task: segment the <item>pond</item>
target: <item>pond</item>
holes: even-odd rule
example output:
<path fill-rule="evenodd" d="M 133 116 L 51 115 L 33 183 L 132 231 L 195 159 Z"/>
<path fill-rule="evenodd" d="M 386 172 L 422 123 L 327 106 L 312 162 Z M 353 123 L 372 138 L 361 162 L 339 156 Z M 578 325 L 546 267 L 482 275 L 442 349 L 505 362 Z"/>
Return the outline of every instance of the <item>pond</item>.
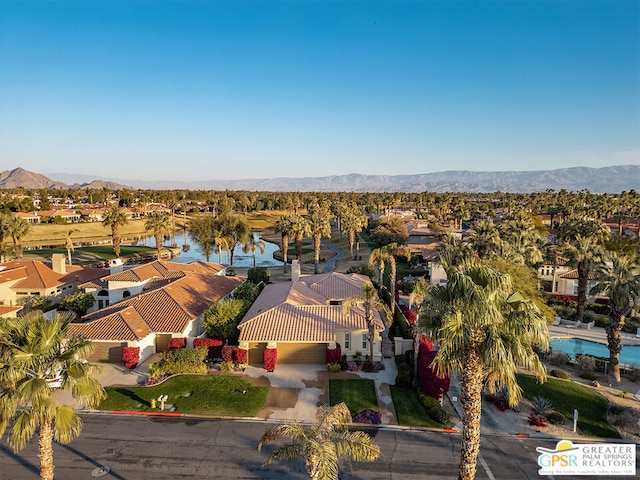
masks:
<path fill-rule="evenodd" d="M 193 242 L 187 232 L 185 233 L 176 232 L 176 245 L 181 251 L 180 256 L 173 259 L 173 261 L 184 263 L 189 263 L 195 261 L 206 261 L 205 257 L 198 246 Z M 268 267 L 281 266 L 283 262 L 273 259 L 273 253 L 279 249 L 278 245 L 265 241 L 265 250 L 263 254 L 257 249 L 255 253 L 257 266 Z M 237 245 L 234 250 L 233 267 L 249 268 L 253 267 L 253 253 L 243 253 L 241 245 Z M 228 265 L 230 261 L 228 252 L 222 252 L 221 261 L 217 251 L 214 251 L 208 260 L 211 262 L 219 262 L 223 264 Z M 129 242 L 126 244 L 139 245 L 143 245 L 155 247 L 155 238 L 151 235 L 146 237 L 141 237 L 133 242 Z M 166 237 L 162 245 L 169 246 L 172 242 Z M 260 235 L 254 234 L 254 238 L 258 239 Z"/>

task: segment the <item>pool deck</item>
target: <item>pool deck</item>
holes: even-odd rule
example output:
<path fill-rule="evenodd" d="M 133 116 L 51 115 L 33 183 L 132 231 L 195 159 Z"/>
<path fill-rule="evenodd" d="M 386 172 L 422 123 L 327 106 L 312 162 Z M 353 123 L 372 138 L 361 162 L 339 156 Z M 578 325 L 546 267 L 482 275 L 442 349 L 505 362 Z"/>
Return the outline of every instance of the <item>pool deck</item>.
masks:
<path fill-rule="evenodd" d="M 607 345 L 607 338 L 605 329 L 600 327 L 592 327 L 591 329 L 577 328 L 572 328 L 565 326 L 549 326 L 550 338 L 575 338 L 587 340 Z M 621 332 L 623 340 L 623 345 L 640 345 L 640 338 L 634 334 L 625 332 Z"/>

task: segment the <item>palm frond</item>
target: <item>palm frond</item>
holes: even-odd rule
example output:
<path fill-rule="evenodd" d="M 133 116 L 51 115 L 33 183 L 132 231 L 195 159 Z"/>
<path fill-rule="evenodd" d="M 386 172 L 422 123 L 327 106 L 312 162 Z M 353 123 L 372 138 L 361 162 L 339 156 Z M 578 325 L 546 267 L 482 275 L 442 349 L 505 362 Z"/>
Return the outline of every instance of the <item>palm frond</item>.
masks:
<path fill-rule="evenodd" d="M 81 419 L 73 407 L 66 405 L 60 405 L 55 410 L 53 418 L 54 423 L 53 426 L 54 439 L 60 443 L 68 443 L 78 436 L 81 432 L 83 423 Z"/>
<path fill-rule="evenodd" d="M 15 419 L 9 433 L 9 443 L 13 450 L 16 452 L 22 449 L 33 436 L 40 420 L 29 410 L 24 410 Z"/>

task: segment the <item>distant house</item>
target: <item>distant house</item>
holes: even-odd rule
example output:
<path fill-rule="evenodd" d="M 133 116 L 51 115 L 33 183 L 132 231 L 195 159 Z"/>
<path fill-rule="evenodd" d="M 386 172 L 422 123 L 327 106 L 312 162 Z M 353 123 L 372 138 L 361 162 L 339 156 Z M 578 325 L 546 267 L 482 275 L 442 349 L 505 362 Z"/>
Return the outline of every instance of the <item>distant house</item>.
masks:
<path fill-rule="evenodd" d="M 8 307 L 20 307 L 28 302 L 29 298 L 40 296 L 47 297 L 55 304 L 67 295 L 77 291 L 80 284 L 100 277 L 106 274 L 108 270 L 97 268 L 89 268 L 70 265 L 66 265 L 66 257 L 62 254 L 53 254 L 51 264 L 34 260 L 15 260 L 0 264 L 0 305 Z"/>
<path fill-rule="evenodd" d="M 41 222 L 41 218 L 38 212 L 14 212 L 13 215 L 26 221 L 30 224 L 38 224 Z"/>
<path fill-rule="evenodd" d="M 89 361 L 121 363 L 123 347 L 140 347 L 141 362 L 154 353 L 168 350 L 169 340 L 174 337 L 193 338 L 203 335 L 202 321 L 204 312 L 216 302 L 229 296 L 242 281 L 238 278 L 219 275 L 215 267 L 208 267 L 205 262 L 197 262 L 180 267 L 168 262 L 154 262 L 143 266 L 106 277 L 105 285 L 122 296 L 127 289 L 131 293 L 122 300 L 82 317 L 83 323 L 75 323 L 70 326 L 69 333 L 87 338 L 93 343 L 95 350 Z"/>
<path fill-rule="evenodd" d="M 577 296 L 578 290 L 578 270 L 569 265 L 567 259 L 562 257 L 558 257 L 554 268 L 553 262 L 547 261 L 538 268 L 538 278 L 544 291 L 550 294 L 558 296 L 571 297 Z M 595 284 L 596 280 L 595 273 L 591 272 L 587 285 L 587 293 Z"/>
<path fill-rule="evenodd" d="M 334 348 L 336 343 L 340 344 L 342 352 L 350 358 L 357 352 L 367 355 L 369 350 L 367 325 L 363 308 L 355 306 L 344 314 L 342 303 L 348 297 L 362 295 L 362 285 L 370 282 L 368 277 L 356 274 L 343 274 L 333 272 L 302 277 L 294 281 L 267 285 L 246 314 L 238 327 L 240 331 L 240 347 L 249 350 L 248 358 L 249 364 L 262 364 L 264 348 L 277 348 L 278 363 L 301 364 L 324 364 L 326 347 Z M 377 334 L 374 343 L 374 360 L 378 362 L 381 358 L 381 343 Z M 381 332 L 385 327 L 379 315 L 375 312 L 376 331 Z"/>

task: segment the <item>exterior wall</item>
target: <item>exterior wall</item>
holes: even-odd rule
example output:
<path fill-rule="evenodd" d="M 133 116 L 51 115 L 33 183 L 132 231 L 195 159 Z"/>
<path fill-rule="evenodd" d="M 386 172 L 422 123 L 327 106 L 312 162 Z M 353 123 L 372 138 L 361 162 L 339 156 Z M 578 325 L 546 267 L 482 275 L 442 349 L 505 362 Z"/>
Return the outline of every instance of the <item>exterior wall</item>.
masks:
<path fill-rule="evenodd" d="M 438 284 L 442 285 L 446 284 L 447 280 L 446 273 L 444 269 L 439 263 L 431 262 L 429 270 L 430 270 L 430 280 L 431 284 Z"/>
<path fill-rule="evenodd" d="M 349 331 L 341 330 L 336 330 L 336 340 L 341 346 L 342 355 L 343 354 L 347 355 L 347 359 L 351 359 L 356 352 L 361 352 L 364 358 L 369 355 L 369 348 L 368 341 L 366 347 L 363 346 L 363 336 L 368 335 L 368 330 L 362 330 Z M 376 332 L 377 334 L 374 340 L 374 361 L 381 361 L 382 357 L 381 352 L 381 345 L 380 332 Z M 351 335 L 347 343 L 347 334 Z"/>
<path fill-rule="evenodd" d="M 110 304 L 113 304 L 131 296 L 137 295 L 142 293 L 144 286 L 146 282 L 132 282 L 110 281 L 108 285 L 109 296 L 109 300 Z M 122 297 L 125 292 L 129 292 L 130 295 L 126 297 Z"/>
<path fill-rule="evenodd" d="M 16 281 L 7 282 L 0 284 L 0 303 L 7 306 L 13 306 L 17 305 L 16 300 L 16 294 L 12 287 L 19 280 L 14 280 Z"/>
<path fill-rule="evenodd" d="M 140 362 L 144 361 L 156 352 L 155 341 L 155 334 L 151 334 L 136 342 L 129 342 L 129 346 L 135 346 L 140 347 Z"/>
<path fill-rule="evenodd" d="M 184 331 L 180 336 L 187 337 L 199 337 L 204 331 L 202 324 L 204 313 L 188 324 L 188 325 Z"/>

